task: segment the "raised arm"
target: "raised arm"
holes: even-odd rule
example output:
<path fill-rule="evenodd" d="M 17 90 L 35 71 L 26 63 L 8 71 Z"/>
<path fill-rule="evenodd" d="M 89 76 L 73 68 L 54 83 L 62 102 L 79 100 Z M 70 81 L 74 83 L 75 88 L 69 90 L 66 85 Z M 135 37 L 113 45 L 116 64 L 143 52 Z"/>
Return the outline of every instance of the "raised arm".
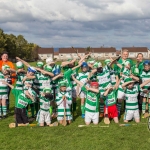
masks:
<path fill-rule="evenodd" d="M 3 80 L 1 80 L 2 84 L 4 84 L 8 86 L 12 89 L 14 89 L 14 86 L 10 84 Z"/>
<path fill-rule="evenodd" d="M 146 81 L 141 84 L 140 85 L 141 88 L 148 84 L 150 81 L 150 80 L 148 80 Z"/>
<path fill-rule="evenodd" d="M 84 84 L 75 78 L 73 74 L 72 77 L 72 79 L 78 84 L 79 84 L 81 88 Z"/>
<path fill-rule="evenodd" d="M 54 77 L 54 74 L 50 72 L 44 70 L 36 67 L 35 69 L 39 71 L 43 74 L 46 74 L 52 77 Z"/>
<path fill-rule="evenodd" d="M 30 64 L 23 60 L 18 57 L 16 57 L 16 59 L 22 62 L 25 66 L 30 67 Z"/>
<path fill-rule="evenodd" d="M 53 80 L 53 81 L 59 78 L 59 77 L 63 77 L 63 74 L 61 73 L 51 79 Z"/>

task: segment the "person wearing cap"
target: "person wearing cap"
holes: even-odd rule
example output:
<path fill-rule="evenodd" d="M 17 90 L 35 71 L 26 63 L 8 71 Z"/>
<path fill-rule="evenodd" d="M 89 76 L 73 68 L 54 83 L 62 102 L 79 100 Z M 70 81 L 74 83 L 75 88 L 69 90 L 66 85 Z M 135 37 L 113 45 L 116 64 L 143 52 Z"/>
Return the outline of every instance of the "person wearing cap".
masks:
<path fill-rule="evenodd" d="M 92 58 L 89 58 L 87 61 L 88 67 L 89 65 L 89 70 L 92 70 L 93 66 L 95 62 L 96 61 Z"/>
<path fill-rule="evenodd" d="M 56 101 L 55 99 L 57 106 L 57 110 L 58 114 L 57 119 L 60 124 L 62 124 L 63 123 L 64 115 L 66 116 L 66 120 L 68 124 L 70 124 L 72 119 L 71 112 L 72 97 L 71 96 L 69 93 L 69 92 L 66 91 L 68 84 L 67 80 L 65 79 L 62 80 L 58 82 L 59 87 L 59 91 L 56 96 Z"/>
<path fill-rule="evenodd" d="M 51 93 L 51 88 L 45 87 L 41 93 L 40 94 L 39 100 L 40 102 L 40 110 L 38 112 L 36 120 L 37 122 L 38 120 L 39 126 L 44 126 L 44 122 L 49 126 L 50 126 L 51 120 L 51 115 L 49 110 L 50 110 L 51 101 L 53 100 L 53 95 Z"/>
<path fill-rule="evenodd" d="M 88 78 L 90 74 L 88 64 L 85 62 L 83 62 L 81 66 L 81 72 L 77 74 L 79 75 L 76 76 L 76 79 L 83 83 L 83 84 L 88 85 Z M 77 86 L 77 91 L 78 89 L 78 87 L 80 91 L 79 96 L 80 94 L 81 102 L 81 109 L 82 115 L 81 115 L 83 119 L 85 115 L 84 104 L 86 96 L 86 94 L 84 91 L 83 92 L 81 88 L 80 88 Z"/>
<path fill-rule="evenodd" d="M 84 83 L 78 80 L 73 76 L 72 75 L 73 80 L 78 84 L 79 84 L 83 92 L 84 91 L 86 93 L 86 97 L 84 109 L 85 109 L 85 124 L 88 125 L 92 122 L 93 122 L 93 124 L 97 125 L 99 122 L 99 101 L 100 97 L 99 86 L 98 82 L 92 82 L 91 80 L 90 85 L 90 87 L 85 85 Z"/>
<path fill-rule="evenodd" d="M 15 97 L 15 112 L 16 122 L 19 124 L 29 124 L 28 117 L 27 118 L 26 108 L 28 104 L 31 104 L 35 102 L 36 98 L 37 95 L 35 91 L 30 88 L 24 92 L 24 91 L 13 88 L 15 87 L 11 85 L 4 81 L 2 81 L 2 83 L 8 86 L 12 89 L 12 92 Z"/>
<path fill-rule="evenodd" d="M 118 112 L 116 104 L 117 98 L 117 91 L 116 87 L 114 87 L 110 84 L 105 88 L 104 88 L 105 90 L 103 98 L 105 103 L 104 110 L 104 114 L 105 116 L 106 108 L 106 104 L 107 102 L 108 110 L 108 118 L 113 119 L 115 123 L 116 123 L 120 122 L 118 120 Z"/>
<path fill-rule="evenodd" d="M 148 80 L 147 80 L 141 84 L 137 83 L 137 79 L 136 81 L 131 78 L 126 78 L 123 84 L 122 85 L 122 86 L 124 90 L 126 103 L 125 110 L 124 118 L 124 122 L 127 122 L 133 119 L 134 119 L 136 123 L 139 123 L 140 122 L 140 118 L 138 104 L 138 94 L 141 89 L 146 85 L 150 83 L 150 79 Z"/>
<path fill-rule="evenodd" d="M 148 98 L 148 103 L 149 115 L 150 113 L 150 94 L 149 93 L 150 83 L 149 83 L 142 88 L 143 89 L 140 94 L 141 95 L 143 100 L 142 105 L 142 110 L 143 118 L 146 111 L 146 103 Z M 143 63 L 144 68 L 141 73 L 140 75 L 140 79 L 142 83 L 150 79 L 150 61 L 149 60 L 145 60 Z"/>

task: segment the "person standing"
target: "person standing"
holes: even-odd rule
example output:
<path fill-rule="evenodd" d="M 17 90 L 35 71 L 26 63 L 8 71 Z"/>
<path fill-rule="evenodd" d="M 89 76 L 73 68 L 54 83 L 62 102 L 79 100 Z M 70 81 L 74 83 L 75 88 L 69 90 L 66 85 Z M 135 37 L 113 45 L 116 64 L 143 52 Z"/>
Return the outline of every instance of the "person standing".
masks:
<path fill-rule="evenodd" d="M 5 51 L 3 51 L 1 55 L 0 66 L 0 70 L 2 70 L 2 66 L 7 65 L 12 69 L 16 69 L 15 68 L 12 62 L 8 60 L 8 53 Z M 11 88 L 8 87 L 8 99 L 6 101 L 7 107 L 7 111 L 9 111 L 9 97 L 11 89 Z M 15 83 L 15 79 L 11 79 L 9 78 L 8 82 L 9 80 L 9 84 L 14 84 Z M 14 75 L 13 73 L 12 75 Z"/>

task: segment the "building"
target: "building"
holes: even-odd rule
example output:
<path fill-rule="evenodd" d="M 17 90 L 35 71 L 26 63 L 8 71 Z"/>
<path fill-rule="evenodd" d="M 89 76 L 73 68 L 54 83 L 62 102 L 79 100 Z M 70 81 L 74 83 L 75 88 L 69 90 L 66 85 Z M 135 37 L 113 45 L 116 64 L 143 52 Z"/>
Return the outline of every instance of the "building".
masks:
<path fill-rule="evenodd" d="M 144 59 L 148 59 L 150 57 L 148 48 L 146 47 L 136 47 L 132 46 L 134 47 L 122 47 L 121 54 L 122 52 L 122 51 L 126 49 L 127 50 L 129 51 L 129 58 L 136 58 L 138 53 L 142 53 L 144 58 Z"/>
<path fill-rule="evenodd" d="M 50 57 L 54 58 L 53 57 L 54 53 L 54 49 L 52 48 L 38 48 L 38 58 L 41 60 L 45 60 Z"/>
<path fill-rule="evenodd" d="M 121 50 L 116 50 L 116 57 L 120 56 L 121 54 Z"/>
<path fill-rule="evenodd" d="M 59 51 L 55 52 L 54 50 L 54 60 L 57 59 L 55 60 L 59 60 Z"/>
<path fill-rule="evenodd" d="M 94 58 L 99 59 L 103 59 L 111 57 L 116 57 L 116 48 L 112 47 L 108 48 L 104 47 L 99 47 L 101 48 L 91 48 L 92 54 L 91 56 Z"/>
<path fill-rule="evenodd" d="M 59 59 L 62 60 L 66 60 L 72 58 L 72 59 L 77 58 L 78 58 L 76 51 L 72 48 L 59 48 Z M 79 51 L 78 52 L 81 56 L 85 55 L 85 51 L 86 52 L 84 48 L 79 48 L 75 49 Z"/>

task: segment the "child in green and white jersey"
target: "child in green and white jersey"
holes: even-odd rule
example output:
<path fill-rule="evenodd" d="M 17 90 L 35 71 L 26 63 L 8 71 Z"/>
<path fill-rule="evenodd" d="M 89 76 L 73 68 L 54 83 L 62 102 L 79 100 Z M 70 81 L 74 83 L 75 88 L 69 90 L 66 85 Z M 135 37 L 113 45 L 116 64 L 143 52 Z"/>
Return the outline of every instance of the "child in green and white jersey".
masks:
<path fill-rule="evenodd" d="M 31 104 L 35 102 L 36 98 L 37 95 L 35 91 L 30 88 L 24 92 L 24 91 L 13 88 L 15 87 L 11 85 L 4 81 L 2 81 L 2 83 L 8 86 L 12 89 L 12 93 L 14 94 L 15 98 L 15 110 L 16 122 L 19 124 L 27 124 L 29 123 L 28 118 L 26 112 L 26 108 L 28 104 Z"/>
<path fill-rule="evenodd" d="M 104 97 L 103 98 L 105 103 L 104 112 L 105 115 L 106 105 L 107 103 L 108 108 L 108 116 L 109 118 L 113 118 L 114 122 L 116 123 L 120 122 L 118 120 L 118 112 L 116 104 L 117 98 L 117 93 L 116 88 L 111 86 L 112 85 L 108 85 L 105 89 Z"/>
<path fill-rule="evenodd" d="M 83 83 L 83 84 L 88 86 L 88 78 L 90 74 L 90 72 L 88 70 L 88 64 L 85 62 L 83 62 L 81 66 L 81 72 L 77 75 L 76 79 Z M 81 107 L 82 117 L 83 119 L 85 115 L 84 108 L 84 104 L 86 96 L 86 94 L 83 90 L 82 92 L 82 89 L 79 88 L 80 93 L 78 94 L 80 94 L 81 102 Z"/>
<path fill-rule="evenodd" d="M 23 90 L 23 84 L 22 83 L 24 76 L 25 78 L 26 72 L 24 69 L 24 64 L 23 63 L 19 61 L 19 62 L 16 63 L 16 65 L 18 70 L 16 72 L 16 79 L 17 77 L 16 82 L 16 87 L 15 88 L 19 90 Z"/>
<path fill-rule="evenodd" d="M 2 119 L 2 111 L 3 113 L 3 118 L 7 118 L 6 117 L 7 110 L 6 99 L 8 99 L 8 86 L 5 84 L 2 83 L 5 81 L 7 81 L 7 77 L 6 79 L 4 75 L 5 74 L 7 73 L 7 69 L 10 67 L 6 65 L 4 66 L 2 66 L 2 72 L 0 72 L 0 119 Z"/>
<path fill-rule="evenodd" d="M 72 117 L 71 116 L 71 112 L 70 108 L 72 103 L 72 98 L 70 94 L 68 94 L 70 93 L 66 91 L 68 84 L 67 85 L 67 80 L 63 80 L 58 83 L 60 89 L 57 95 L 56 96 L 57 111 L 58 113 L 57 119 L 60 124 L 64 123 L 63 122 L 64 116 L 66 116 L 67 123 L 70 124 L 71 122 Z"/>
<path fill-rule="evenodd" d="M 124 87 L 125 96 L 126 104 L 126 108 L 124 118 L 124 122 L 128 122 L 130 120 L 134 118 L 136 123 L 140 122 L 140 119 L 138 105 L 138 94 L 142 87 L 143 88 L 146 84 L 150 83 L 150 80 L 148 80 L 139 85 L 140 84 L 136 84 L 134 80 L 132 78 L 128 78 L 126 79 L 124 84 L 122 84 L 123 89 Z"/>
<path fill-rule="evenodd" d="M 150 83 L 149 83 L 143 87 L 141 93 L 140 93 L 143 98 L 142 107 L 142 112 L 144 116 L 146 109 L 146 102 L 148 97 L 148 101 L 149 115 L 150 113 L 150 96 L 149 91 Z M 141 78 L 142 83 L 150 79 L 150 61 L 146 60 L 145 62 L 144 60 L 143 66 L 144 64 L 144 68 L 140 75 L 140 80 Z"/>
<path fill-rule="evenodd" d="M 39 98 L 40 104 L 40 109 L 37 115 L 36 121 L 38 121 L 39 125 L 40 126 L 44 126 L 44 122 L 46 122 L 47 125 L 50 125 L 51 121 L 51 115 L 49 109 L 50 111 L 51 100 L 53 100 L 53 95 L 51 93 L 51 89 L 49 88 L 44 88 L 42 93 L 41 93 Z"/>
<path fill-rule="evenodd" d="M 91 123 L 92 120 L 93 124 L 97 125 L 99 121 L 99 103 L 100 95 L 98 87 L 99 87 L 98 82 L 90 82 L 90 87 L 85 85 L 80 81 L 78 80 L 73 76 L 72 75 L 73 80 L 78 84 L 80 85 L 82 90 L 86 93 L 86 97 L 84 109 L 85 109 L 85 124 L 88 125 Z"/>

